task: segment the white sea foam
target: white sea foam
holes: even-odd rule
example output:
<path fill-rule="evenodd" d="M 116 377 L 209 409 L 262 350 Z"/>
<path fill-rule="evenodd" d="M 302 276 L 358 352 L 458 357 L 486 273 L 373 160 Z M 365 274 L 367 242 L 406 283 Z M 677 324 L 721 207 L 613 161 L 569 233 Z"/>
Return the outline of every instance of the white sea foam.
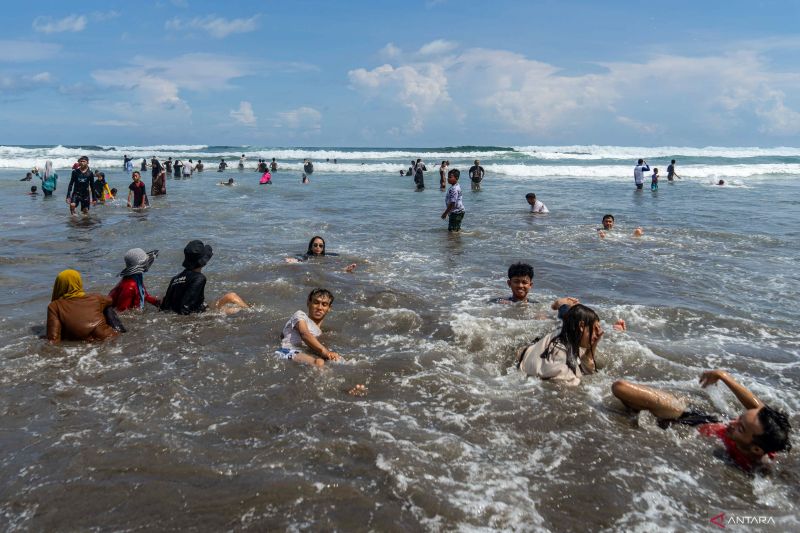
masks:
<path fill-rule="evenodd" d="M 800 157 L 800 147 L 776 147 L 772 148 L 750 147 L 680 147 L 676 146 L 650 147 L 603 146 L 595 145 L 572 145 L 570 146 L 519 146 L 513 147 L 516 151 L 537 159 L 572 159 L 587 160 L 610 159 L 622 159 L 635 161 L 641 158 L 675 158 L 686 157 L 717 158 L 785 157 Z"/>

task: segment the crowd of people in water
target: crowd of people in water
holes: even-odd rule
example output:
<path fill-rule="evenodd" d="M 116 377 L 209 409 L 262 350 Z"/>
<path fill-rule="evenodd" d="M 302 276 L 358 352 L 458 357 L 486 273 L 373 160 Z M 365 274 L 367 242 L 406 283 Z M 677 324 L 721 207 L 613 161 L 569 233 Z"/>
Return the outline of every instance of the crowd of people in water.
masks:
<path fill-rule="evenodd" d="M 50 342 L 71 341 L 101 341 L 126 332 L 120 316 L 136 310 L 142 312 L 147 303 L 161 311 L 186 315 L 214 310 L 227 314 L 237 313 L 251 306 L 234 292 L 228 292 L 209 305 L 205 299 L 206 276 L 201 272 L 213 255 L 212 246 L 194 239 L 185 246 L 181 271 L 171 279 L 162 296 L 153 296 L 145 287 L 144 276 L 158 256 L 158 250 L 131 249 L 125 255 L 119 283 L 106 295 L 85 293 L 79 271 L 70 269 L 60 272 L 55 280 L 47 315 L 46 337 Z M 611 393 L 633 412 L 650 411 L 664 428 L 677 424 L 695 426 L 702 435 L 720 439 L 733 463 L 748 471 L 765 464 L 778 452 L 791 450 L 791 426 L 786 414 L 765 404 L 724 370 L 710 370 L 700 374 L 700 383 L 704 388 L 722 381 L 732 392 L 745 409 L 738 418 L 726 422 L 683 399 L 664 391 L 619 379 L 612 384 Z M 604 370 L 603 359 L 598 357 L 598 346 L 605 334 L 598 313 L 568 295 L 551 302 L 560 324 L 552 332 L 520 348 L 515 357 L 516 368 L 527 376 L 562 385 L 565 394 L 585 377 Z M 323 322 L 332 309 L 334 295 L 326 288 L 315 288 L 307 296 L 305 309 L 297 310 L 286 322 L 280 334 L 280 345 L 274 352 L 278 359 L 316 366 L 343 360 L 342 355 L 321 341 Z M 151 196 L 166 194 L 165 174 L 172 172 L 176 177 L 203 171 L 202 162 L 166 160 L 163 164 L 155 158 L 141 161 L 141 170 L 132 171 L 127 203 L 132 208 L 145 207 L 150 203 L 140 174 L 150 168 L 152 172 Z M 117 191 L 109 187 L 102 172 L 90 171 L 87 156 L 82 156 L 73 168 L 66 199 L 72 213 L 79 207 L 85 214 L 92 203 L 116 198 Z M 465 212 L 458 170 L 443 160 L 439 168 L 441 190 L 448 183 L 442 219 L 449 218 L 448 231 L 459 231 Z M 532 303 L 528 296 L 533 287 L 534 269 L 529 263 L 515 263 L 507 269 L 507 282 L 512 294 L 491 301 L 498 304 L 525 305 Z M 312 237 L 305 253 L 284 259 L 288 263 L 300 263 L 335 255 L 326 251 L 325 239 L 318 235 Z M 418 158 L 403 175 L 412 176 L 417 190 L 424 190 L 425 163 Z M 40 177 L 47 196 L 56 189 L 57 176 L 48 160 Z M 271 162 L 259 158 L 256 171 L 262 174 L 261 184 L 271 183 L 270 175 L 279 169 L 274 157 Z M 468 172 L 474 191 L 480 191 L 485 172 L 478 159 Z M 540 216 L 550 212 L 532 191 L 525 196 L 531 213 Z M 615 216 L 606 213 L 597 232 L 601 239 L 614 230 Z M 643 188 L 643 173 L 650 168 L 641 158 L 633 171 L 637 190 Z M 304 160 L 302 179 L 307 182 L 314 169 L 311 160 Z M 668 168 L 668 180 L 680 179 L 673 159 Z M 364 396 L 368 390 L 361 383 L 349 390 L 350 394 Z M 613 323 L 614 331 L 627 331 L 627 325 L 622 319 Z M 651 189 L 658 188 L 658 169 L 653 169 Z M 358 266 L 353 262 L 343 269 L 352 274 Z M 244 153 L 238 163 L 239 169 L 244 169 L 246 161 Z M 643 236 L 643 229 L 638 227 L 633 232 L 634 237 Z M 133 162 L 126 155 L 123 166 L 128 169 Z M 227 165 L 222 159 L 217 170 L 224 171 Z M 219 185 L 234 185 L 233 178 Z"/>

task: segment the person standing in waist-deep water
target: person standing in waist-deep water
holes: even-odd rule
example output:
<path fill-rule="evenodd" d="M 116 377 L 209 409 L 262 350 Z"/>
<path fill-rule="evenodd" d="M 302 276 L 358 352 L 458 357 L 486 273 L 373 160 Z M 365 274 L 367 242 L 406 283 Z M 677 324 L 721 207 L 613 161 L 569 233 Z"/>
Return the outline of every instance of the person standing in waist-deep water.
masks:
<path fill-rule="evenodd" d="M 447 161 L 443 160 L 441 163 L 439 171 L 440 177 L 440 190 L 446 190 L 446 185 L 448 173 L 448 166 Z"/>
<path fill-rule="evenodd" d="M 173 172 L 172 167 L 173 162 L 171 157 L 169 157 L 164 163 L 165 170 L 167 174 L 171 174 Z"/>
<path fill-rule="evenodd" d="M 88 167 L 89 159 L 87 156 L 81 156 L 78 161 L 78 168 L 73 169 L 67 192 L 66 202 L 70 207 L 70 213 L 75 214 L 76 207 L 80 204 L 81 210 L 83 214 L 88 214 L 91 205 L 93 201 L 94 187 L 94 174 Z"/>
<path fill-rule="evenodd" d="M 213 255 L 212 247 L 199 240 L 192 240 L 184 249 L 183 271 L 171 279 L 165 295 L 162 300 L 160 308 L 163 311 L 170 311 L 184 315 L 203 312 L 209 307 L 205 302 L 204 291 L 206 283 L 206 278 L 201 271 Z M 235 312 L 240 309 L 250 307 L 235 293 L 231 292 L 226 294 L 214 303 L 214 307 L 228 313 Z"/>
<path fill-rule="evenodd" d="M 313 163 L 309 160 L 305 160 L 304 163 L 303 170 L 304 168 L 304 173 L 309 176 L 314 172 L 314 168 Z"/>
<path fill-rule="evenodd" d="M 672 159 L 670 164 L 667 168 L 668 175 L 667 177 L 668 181 L 674 181 L 675 176 L 676 177 L 680 179 L 682 178 L 675 172 L 675 168 L 676 160 Z"/>
<path fill-rule="evenodd" d="M 271 162 L 270 165 L 270 169 L 273 173 L 278 170 L 278 165 L 276 161 L 276 158 L 273 157 Z"/>
<path fill-rule="evenodd" d="M 481 189 L 481 182 L 484 176 L 485 172 L 482 166 L 480 166 L 480 161 L 476 159 L 473 166 L 469 170 L 469 175 L 471 180 L 472 190 L 476 191 Z"/>
<path fill-rule="evenodd" d="M 111 298 L 98 294 L 86 294 L 83 289 L 82 280 L 79 272 L 71 269 L 67 269 L 59 273 L 55 280 L 52 293 L 51 301 L 47 309 L 47 339 L 51 342 L 56 343 L 62 340 L 73 341 L 90 341 L 103 340 L 114 336 L 118 333 L 108 324 L 104 311 L 112 302 Z"/>
<path fill-rule="evenodd" d="M 531 207 L 530 213 L 546 214 L 549 213 L 549 210 L 543 202 L 537 200 L 535 193 L 526 193 L 526 200 Z"/>
<path fill-rule="evenodd" d="M 149 201 L 146 192 L 146 188 L 143 182 L 141 182 L 141 177 L 139 171 L 134 171 L 132 174 L 132 182 L 129 186 L 129 192 L 127 200 L 127 207 L 136 209 L 149 207 Z"/>
<path fill-rule="evenodd" d="M 636 188 L 639 190 L 643 189 L 644 172 L 651 170 L 644 159 L 639 159 L 637 164 L 634 169 L 634 177 Z"/>
<path fill-rule="evenodd" d="M 194 170 L 194 166 L 193 162 L 190 158 L 187 163 L 183 165 L 183 176 L 186 177 L 191 177 L 192 174 Z"/>
<path fill-rule="evenodd" d="M 227 167 L 227 163 L 223 160 L 225 159 L 221 159 L 218 168 L 218 172 L 223 172 Z"/>
<path fill-rule="evenodd" d="M 159 160 L 154 156 L 151 159 L 150 165 L 151 169 L 151 178 L 155 178 L 158 174 L 160 171 L 162 165 L 161 164 Z"/>
<path fill-rule="evenodd" d="M 174 177 L 179 178 L 183 175 L 182 174 L 183 162 L 180 160 L 176 160 L 174 164 Z"/>
<path fill-rule="evenodd" d="M 458 183 L 460 173 L 458 169 L 451 169 L 448 173 L 448 182 L 451 186 L 447 193 L 445 198 L 446 208 L 440 217 L 444 219 L 449 215 L 448 231 L 453 232 L 460 232 L 461 224 L 465 213 L 465 209 L 463 203 L 463 196 L 460 185 Z"/>
<path fill-rule="evenodd" d="M 653 173 L 651 177 L 651 190 L 654 191 L 658 190 L 658 179 L 659 177 L 658 172 L 658 168 L 654 168 Z"/>
<path fill-rule="evenodd" d="M 112 198 L 110 187 L 106 181 L 104 172 L 98 171 L 94 171 L 95 178 L 94 187 L 95 199 L 101 203 L 105 203 L 105 200 Z"/>
<path fill-rule="evenodd" d="M 147 169 L 147 162 L 145 158 L 143 158 L 141 163 L 140 170 L 141 172 L 145 172 Z"/>
<path fill-rule="evenodd" d="M 242 154 L 239 161 L 238 166 L 239 170 L 244 170 L 245 166 L 246 157 L 245 154 Z"/>
<path fill-rule="evenodd" d="M 132 158 L 131 158 L 126 155 L 124 155 L 123 164 L 123 170 L 127 172 L 131 172 L 133 169 L 132 162 Z"/>
<path fill-rule="evenodd" d="M 39 175 L 43 192 L 45 197 L 52 196 L 52 192 L 56 190 L 58 175 L 53 170 L 53 166 L 51 161 L 47 160 L 45 164 L 44 170 L 42 175 Z"/>
<path fill-rule="evenodd" d="M 159 164 L 159 173 L 152 178 L 151 185 L 151 195 L 154 196 L 162 195 L 166 194 L 166 172 L 164 168 Z"/>
<path fill-rule="evenodd" d="M 428 171 L 424 163 L 419 157 L 414 164 L 413 168 L 414 182 L 418 191 L 424 190 L 424 171 Z"/>

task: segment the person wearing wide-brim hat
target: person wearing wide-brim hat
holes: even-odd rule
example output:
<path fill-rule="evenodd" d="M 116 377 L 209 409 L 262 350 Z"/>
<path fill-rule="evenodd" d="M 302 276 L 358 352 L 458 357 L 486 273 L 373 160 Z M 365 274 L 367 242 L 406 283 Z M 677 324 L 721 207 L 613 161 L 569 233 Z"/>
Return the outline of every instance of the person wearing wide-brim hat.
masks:
<path fill-rule="evenodd" d="M 162 300 L 149 294 L 146 289 L 143 282 L 143 273 L 148 271 L 158 254 L 158 249 L 147 252 L 140 248 L 129 249 L 124 258 L 126 267 L 118 274 L 123 278 L 108 295 L 112 299 L 114 308 L 120 312 L 130 309 L 144 309 L 145 302 L 158 307 Z"/>
<path fill-rule="evenodd" d="M 204 291 L 206 282 L 206 278 L 201 271 L 213 255 L 212 247 L 199 240 L 192 240 L 184 249 L 183 271 L 172 278 L 160 306 L 161 311 L 171 311 L 181 314 L 186 315 L 205 311 L 209 306 L 205 303 Z M 235 293 L 229 292 L 214 303 L 214 308 L 221 309 L 227 313 L 235 312 L 242 308 L 250 307 Z"/>

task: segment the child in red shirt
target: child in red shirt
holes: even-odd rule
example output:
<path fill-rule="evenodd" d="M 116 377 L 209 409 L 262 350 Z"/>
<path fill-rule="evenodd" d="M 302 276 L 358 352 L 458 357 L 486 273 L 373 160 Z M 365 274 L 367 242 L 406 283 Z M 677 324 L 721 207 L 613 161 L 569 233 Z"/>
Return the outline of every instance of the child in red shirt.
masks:
<path fill-rule="evenodd" d="M 112 304 L 117 311 L 121 312 L 131 308 L 143 309 L 146 302 L 157 307 L 160 305 L 160 298 L 154 297 L 149 294 L 143 284 L 143 273 L 148 271 L 158 254 L 158 249 L 145 253 L 140 247 L 128 251 L 125 256 L 126 267 L 120 274 L 123 278 L 109 294 Z"/>

